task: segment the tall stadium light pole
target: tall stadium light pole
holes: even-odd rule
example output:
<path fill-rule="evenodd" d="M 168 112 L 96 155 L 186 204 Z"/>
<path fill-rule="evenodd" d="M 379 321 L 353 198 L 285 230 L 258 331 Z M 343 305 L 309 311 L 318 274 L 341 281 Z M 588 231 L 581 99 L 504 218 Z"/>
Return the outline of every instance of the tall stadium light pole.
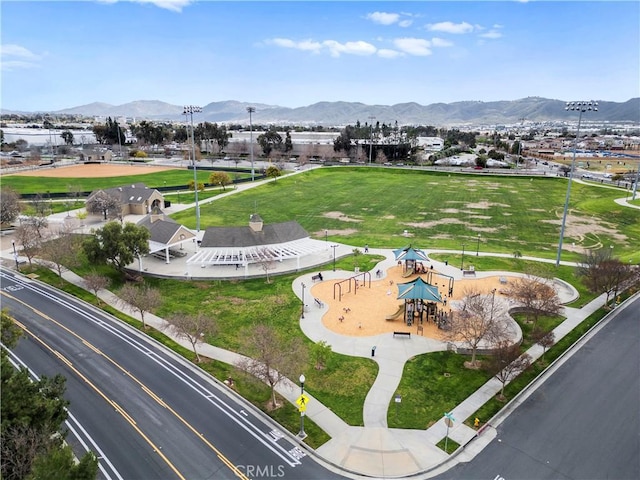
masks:
<path fill-rule="evenodd" d="M 589 111 L 598 111 L 598 106 L 597 102 L 589 101 L 583 101 L 579 102 L 567 102 L 566 105 L 565 110 L 570 111 L 579 111 L 579 116 L 576 135 L 573 146 L 572 162 L 570 170 L 562 221 L 555 266 L 558 267 L 560 263 L 563 241 L 569 202 L 570 198 L 571 186 L 575 168 L 577 142 L 578 142 L 582 116 L 583 113 Z"/>
<path fill-rule="evenodd" d="M 190 105 L 184 106 L 183 114 L 187 115 L 188 113 L 190 116 L 191 131 L 192 149 L 192 163 L 194 175 L 195 207 L 196 205 L 196 231 L 199 232 L 200 230 L 200 211 L 198 199 L 198 185 L 196 164 L 195 145 L 195 138 L 193 120 L 193 113 L 197 113 L 202 112 L 201 107 Z"/>
<path fill-rule="evenodd" d="M 250 120 L 250 141 L 251 163 L 251 178 L 253 182 L 255 180 L 254 159 L 253 133 L 252 132 L 252 114 L 256 111 L 255 107 L 251 106 L 250 106 L 246 108 L 246 109 L 249 114 Z"/>
<path fill-rule="evenodd" d="M 377 117 L 371 116 L 367 117 L 370 121 L 370 143 L 369 162 L 370 167 L 372 163 L 372 159 L 373 139 L 373 120 Z"/>
<path fill-rule="evenodd" d="M 119 124 L 116 120 L 117 131 L 118 135 L 119 147 L 120 160 L 122 161 L 123 160 L 122 151 L 122 146 L 120 128 Z"/>

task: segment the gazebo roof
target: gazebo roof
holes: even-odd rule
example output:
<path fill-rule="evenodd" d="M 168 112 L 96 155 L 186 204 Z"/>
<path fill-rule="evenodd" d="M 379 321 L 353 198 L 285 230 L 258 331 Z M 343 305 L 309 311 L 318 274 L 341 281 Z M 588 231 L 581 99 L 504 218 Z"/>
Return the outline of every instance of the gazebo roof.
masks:
<path fill-rule="evenodd" d="M 428 257 L 423 251 L 419 249 L 414 249 L 410 244 L 409 246 L 399 249 L 394 250 L 395 259 L 396 261 L 401 260 L 401 261 L 412 260 L 417 260 L 428 261 Z"/>
<path fill-rule="evenodd" d="M 420 276 L 413 281 L 397 285 L 399 291 L 397 299 L 420 299 L 435 302 L 442 302 L 442 299 L 437 287 L 426 283 Z"/>

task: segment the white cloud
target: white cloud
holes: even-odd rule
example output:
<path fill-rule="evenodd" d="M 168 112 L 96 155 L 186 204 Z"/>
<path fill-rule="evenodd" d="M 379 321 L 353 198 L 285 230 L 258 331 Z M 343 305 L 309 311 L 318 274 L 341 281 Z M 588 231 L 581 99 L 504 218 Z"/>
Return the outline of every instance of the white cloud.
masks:
<path fill-rule="evenodd" d="M 374 12 L 367 14 L 365 18 L 375 23 L 383 25 L 391 25 L 396 24 L 401 27 L 405 28 L 410 26 L 413 22 L 413 20 L 409 18 L 403 18 L 411 15 L 407 13 Z"/>
<path fill-rule="evenodd" d="M 380 49 L 376 52 L 378 56 L 384 58 L 396 58 L 402 56 L 406 55 L 405 54 L 396 50 L 388 49 Z"/>
<path fill-rule="evenodd" d="M 0 54 L 2 70 L 9 71 L 17 70 L 21 69 L 34 68 L 38 66 L 37 62 L 43 57 L 34 53 L 28 49 L 19 45 L 12 44 L 0 45 Z"/>
<path fill-rule="evenodd" d="M 99 2 L 104 3 L 112 4 L 121 1 L 128 1 L 134 3 L 147 4 L 151 4 L 163 9 L 165 9 L 176 12 L 181 13 L 183 8 L 188 6 L 192 3 L 194 3 L 194 0 L 99 0 Z"/>
<path fill-rule="evenodd" d="M 367 42 L 359 41 L 342 43 L 332 40 L 324 40 L 322 43 L 329 51 L 332 56 L 337 57 L 343 54 L 363 55 L 364 56 L 374 54 L 377 50 L 375 46 Z"/>
<path fill-rule="evenodd" d="M 431 45 L 435 47 L 448 47 L 453 46 L 453 43 L 447 40 L 441 38 L 435 37 L 431 39 Z"/>
<path fill-rule="evenodd" d="M 478 35 L 482 38 L 493 39 L 501 38 L 503 34 L 495 30 L 491 30 L 486 33 L 485 33 Z"/>
<path fill-rule="evenodd" d="M 393 41 L 396 48 L 401 51 L 411 55 L 420 56 L 426 56 L 431 55 L 430 44 L 428 40 L 417 38 L 398 38 Z"/>
<path fill-rule="evenodd" d="M 289 48 L 296 49 L 304 51 L 311 51 L 317 53 L 322 49 L 322 45 L 318 42 L 307 40 L 296 42 L 290 39 L 280 38 L 275 38 L 266 42 L 285 48 Z"/>
<path fill-rule="evenodd" d="M 474 28 L 472 25 L 466 22 L 457 23 L 446 21 L 433 24 L 428 24 L 427 27 L 430 31 L 438 31 L 453 34 L 463 34 L 472 32 Z"/>
<path fill-rule="evenodd" d="M 367 42 L 361 41 L 355 41 L 342 43 L 334 40 L 325 40 L 321 42 L 309 40 L 297 41 L 285 38 L 275 38 L 264 41 L 266 44 L 280 47 L 293 49 L 315 53 L 320 53 L 324 51 L 328 52 L 332 57 L 338 57 L 343 54 L 350 55 L 359 55 L 366 56 L 375 54 L 378 50 L 375 46 Z"/>
<path fill-rule="evenodd" d="M 35 54 L 26 48 L 19 45 L 11 44 L 8 44 L 0 46 L 0 53 L 3 57 L 8 56 L 19 57 L 27 59 L 31 59 L 36 60 L 41 58 L 40 56 Z"/>
<path fill-rule="evenodd" d="M 384 25 L 390 25 L 399 22 L 400 15 L 396 13 L 377 12 L 373 12 L 366 15 L 367 19 L 372 21 L 372 22 Z"/>

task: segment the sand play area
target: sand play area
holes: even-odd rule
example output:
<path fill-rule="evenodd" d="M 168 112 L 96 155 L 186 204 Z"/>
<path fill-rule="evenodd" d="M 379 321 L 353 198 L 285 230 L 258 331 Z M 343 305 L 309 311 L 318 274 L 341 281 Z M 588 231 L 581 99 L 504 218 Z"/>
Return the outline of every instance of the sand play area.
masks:
<path fill-rule="evenodd" d="M 111 177 L 146 174 L 175 169 L 175 167 L 149 166 L 147 165 L 134 165 L 112 164 L 102 163 L 104 164 L 85 164 L 66 166 L 58 166 L 54 168 L 43 169 L 14 173 L 12 175 L 39 177 L 62 178 L 90 178 Z"/>
<path fill-rule="evenodd" d="M 397 283 L 406 283 L 415 279 L 418 275 L 402 278 L 402 266 L 394 266 L 386 271 L 386 276 L 378 278 L 372 273 L 370 288 L 368 280 L 364 286 L 360 275 L 359 288 L 355 289 L 355 282 L 351 281 L 351 293 L 348 292 L 348 282 L 342 283 L 342 298 L 340 302 L 338 288 L 333 286 L 341 279 L 324 280 L 309 286 L 309 290 L 313 298 L 305 299 L 308 310 L 317 308 L 314 297 L 329 307 L 322 320 L 325 327 L 341 335 L 356 336 L 370 336 L 399 331 L 418 333 L 418 321 L 409 327 L 404 322 L 402 313 L 393 320 L 386 320 L 386 317 L 398 311 L 400 305 L 404 305 L 404 300 L 397 300 L 398 290 Z M 495 288 L 498 293 L 507 286 L 499 281 L 501 277 L 509 282 L 513 281 L 516 277 L 495 276 L 478 279 L 470 278 L 455 280 L 452 297 L 448 297 L 447 305 L 438 304 L 438 308 L 449 312 L 450 301 L 462 298 L 469 287 L 488 294 Z M 438 287 L 442 297 L 448 294 L 449 278 L 438 274 L 434 271 L 431 284 Z M 442 331 L 432 322 L 425 321 L 422 325 L 424 336 L 436 339 L 443 339 Z"/>

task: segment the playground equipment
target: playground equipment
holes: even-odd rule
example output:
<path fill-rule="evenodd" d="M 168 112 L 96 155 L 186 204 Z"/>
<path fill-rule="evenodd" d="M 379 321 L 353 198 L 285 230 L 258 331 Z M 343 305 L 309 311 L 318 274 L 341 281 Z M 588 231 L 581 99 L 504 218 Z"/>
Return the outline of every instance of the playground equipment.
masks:
<path fill-rule="evenodd" d="M 352 289 L 352 282 L 354 286 L 354 294 L 357 294 L 357 289 L 362 286 L 366 286 L 368 279 L 369 287 L 371 289 L 371 276 L 370 272 L 362 272 L 354 276 L 341 281 L 334 284 L 334 290 L 333 295 L 334 301 L 336 298 L 336 287 L 339 293 L 338 300 L 341 301 L 342 297 L 342 284 L 347 283 L 348 285 L 348 291 L 345 293 L 351 293 Z M 359 283 L 362 282 L 362 285 Z"/>
<path fill-rule="evenodd" d="M 398 307 L 397 311 L 392 314 L 385 317 L 385 320 L 390 321 L 395 319 L 399 316 L 404 313 L 405 306 L 404 304 L 400 304 Z"/>
<path fill-rule="evenodd" d="M 402 277 L 405 278 L 412 276 L 414 274 L 414 270 L 412 267 L 411 269 L 407 269 L 404 273 L 403 271 Z"/>

